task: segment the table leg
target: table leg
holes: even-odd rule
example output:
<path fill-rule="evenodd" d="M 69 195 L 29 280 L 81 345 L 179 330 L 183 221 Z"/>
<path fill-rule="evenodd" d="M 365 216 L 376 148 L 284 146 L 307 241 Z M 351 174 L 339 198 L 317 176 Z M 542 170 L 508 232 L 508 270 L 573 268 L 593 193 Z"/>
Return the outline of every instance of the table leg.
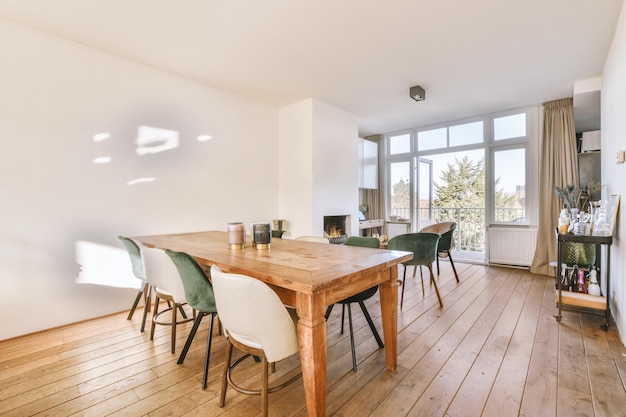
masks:
<path fill-rule="evenodd" d="M 389 269 L 389 279 L 379 285 L 381 310 L 387 366 L 387 370 L 395 371 L 397 367 L 397 329 L 398 283 L 397 278 L 398 274 L 397 267 L 395 265 Z"/>
<path fill-rule="evenodd" d="M 322 296 L 314 297 L 306 294 L 298 293 L 297 297 L 298 329 L 303 380 L 305 393 L 308 416 L 326 416 L 326 377 L 327 355 L 327 329 L 324 315 L 326 306 Z"/>

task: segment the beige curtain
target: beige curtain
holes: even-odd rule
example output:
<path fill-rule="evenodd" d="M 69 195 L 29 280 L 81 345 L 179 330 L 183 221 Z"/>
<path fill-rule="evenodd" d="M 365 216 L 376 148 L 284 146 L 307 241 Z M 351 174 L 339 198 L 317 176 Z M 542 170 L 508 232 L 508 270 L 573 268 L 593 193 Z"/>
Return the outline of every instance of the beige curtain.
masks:
<path fill-rule="evenodd" d="M 573 111 L 573 98 L 568 98 L 544 103 L 544 117 L 542 141 L 540 155 L 539 206 L 538 233 L 536 250 L 530 270 L 533 273 L 554 276 L 554 268 L 549 266 L 549 262 L 557 260 L 557 247 L 554 229 L 557 225 L 559 210 L 562 204 L 555 193 L 555 187 L 561 187 L 578 183 L 578 164 L 575 127 Z"/>
<path fill-rule="evenodd" d="M 365 214 L 368 219 L 386 219 L 386 214 L 384 200 L 385 193 L 384 172 L 384 164 L 382 163 L 384 154 L 383 145 L 383 135 L 375 135 L 364 138 L 378 143 L 378 189 L 360 189 L 360 205 L 365 205 L 369 208 Z"/>

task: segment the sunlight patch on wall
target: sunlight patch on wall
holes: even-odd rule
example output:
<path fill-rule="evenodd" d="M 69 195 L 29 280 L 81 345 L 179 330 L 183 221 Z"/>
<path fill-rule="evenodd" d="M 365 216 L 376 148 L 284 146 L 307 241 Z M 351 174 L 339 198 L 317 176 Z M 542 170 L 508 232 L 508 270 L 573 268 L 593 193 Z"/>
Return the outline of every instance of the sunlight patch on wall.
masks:
<path fill-rule="evenodd" d="M 111 157 L 107 156 L 100 156 L 102 157 L 98 157 L 93 160 L 93 163 L 98 164 L 106 164 L 111 162 Z"/>
<path fill-rule="evenodd" d="M 210 135 L 200 135 L 197 137 L 197 141 L 199 142 L 203 142 L 208 141 L 214 138 Z"/>
<path fill-rule="evenodd" d="M 141 183 L 152 182 L 156 180 L 156 178 L 152 177 L 144 177 L 142 178 L 138 178 L 134 180 L 127 182 L 127 185 L 133 185 Z"/>
<path fill-rule="evenodd" d="M 82 267 L 76 282 L 79 284 L 92 284 L 112 287 L 125 288 L 132 288 L 139 289 L 141 284 L 140 280 L 134 277 L 129 256 L 126 250 L 86 241 L 77 241 L 75 244 L 75 252 L 76 262 Z"/>
<path fill-rule="evenodd" d="M 94 142 L 100 142 L 110 138 L 110 133 L 104 132 L 103 133 L 99 133 L 94 135 L 93 138 Z"/>
<path fill-rule="evenodd" d="M 179 146 L 179 132 L 165 129 L 146 126 L 139 126 L 138 131 L 137 138 L 135 142 L 137 146 L 136 153 L 141 156 L 148 154 L 158 153 L 174 149 Z"/>

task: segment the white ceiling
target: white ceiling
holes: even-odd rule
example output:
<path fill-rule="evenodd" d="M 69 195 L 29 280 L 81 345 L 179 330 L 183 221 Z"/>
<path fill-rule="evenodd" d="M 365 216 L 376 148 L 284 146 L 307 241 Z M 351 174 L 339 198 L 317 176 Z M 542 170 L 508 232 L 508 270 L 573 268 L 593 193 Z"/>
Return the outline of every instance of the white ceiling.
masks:
<path fill-rule="evenodd" d="M 623 0 L 390 0 L 385 2 L 369 0 L 0 0 L 0 16 L 22 24 L 278 107 L 312 96 L 358 116 L 361 136 L 460 119 L 572 96 L 575 82 L 601 76 Z M 420 84 L 426 91 L 426 100 L 418 103 L 409 98 L 409 87 Z"/>

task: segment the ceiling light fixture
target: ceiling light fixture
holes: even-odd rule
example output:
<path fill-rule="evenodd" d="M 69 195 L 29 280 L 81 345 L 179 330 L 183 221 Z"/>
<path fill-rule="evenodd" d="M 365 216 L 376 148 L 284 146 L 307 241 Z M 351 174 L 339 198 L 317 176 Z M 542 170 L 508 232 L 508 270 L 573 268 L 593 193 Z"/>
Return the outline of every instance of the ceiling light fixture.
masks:
<path fill-rule="evenodd" d="M 415 86 L 410 88 L 410 97 L 416 101 L 421 101 L 425 100 L 425 90 L 420 86 Z"/>

